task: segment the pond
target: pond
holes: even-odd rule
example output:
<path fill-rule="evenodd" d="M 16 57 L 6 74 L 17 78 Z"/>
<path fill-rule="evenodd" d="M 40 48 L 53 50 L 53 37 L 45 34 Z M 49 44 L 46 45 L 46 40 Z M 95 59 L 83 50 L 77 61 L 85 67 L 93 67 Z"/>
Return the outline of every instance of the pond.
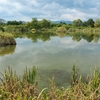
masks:
<path fill-rule="evenodd" d="M 75 63 L 76 68 L 78 68 L 81 75 L 82 73 L 83 77 L 87 75 L 96 67 L 100 68 L 100 43 L 99 39 L 98 42 L 90 41 L 92 42 L 87 42 L 87 40 L 81 38 L 81 40 L 79 41 L 74 41 L 73 37 L 69 36 L 60 37 L 56 36 L 51 36 L 48 41 L 44 41 L 40 39 L 37 39 L 36 43 L 35 41 L 34 43 L 32 39 L 25 37 L 21 38 L 17 37 L 16 39 L 17 45 L 15 46 L 0 47 L 0 72 L 3 72 L 4 70 L 7 66 L 11 66 L 13 70 L 16 70 L 17 74 L 21 75 L 23 73 L 23 69 L 24 71 L 27 65 L 28 68 L 35 66 L 37 67 L 37 79 L 39 82 L 39 86 L 41 87 L 45 87 L 48 83 L 48 78 L 52 78 L 53 75 L 55 78 L 55 82 L 56 82 L 58 86 L 67 86 L 70 84 L 70 80 L 72 68 Z"/>

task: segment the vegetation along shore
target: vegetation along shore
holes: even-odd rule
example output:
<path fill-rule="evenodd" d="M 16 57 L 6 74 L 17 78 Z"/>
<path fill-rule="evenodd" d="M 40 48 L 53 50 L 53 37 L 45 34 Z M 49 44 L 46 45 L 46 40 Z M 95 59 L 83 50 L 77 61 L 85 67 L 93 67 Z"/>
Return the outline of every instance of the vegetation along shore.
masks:
<path fill-rule="evenodd" d="M 16 42 L 12 34 L 4 33 L 1 32 L 0 35 L 0 47 L 10 45 L 16 45 Z"/>
<path fill-rule="evenodd" d="M 48 87 L 46 87 L 41 90 L 38 87 L 38 83 L 35 78 L 36 76 L 36 70 L 38 70 L 34 67 L 31 69 L 27 69 L 25 70 L 23 75 L 21 76 L 19 76 L 9 67 L 5 70 L 3 74 L 1 72 L 0 75 L 0 100 L 100 100 L 100 71 L 96 69 L 94 70 L 93 74 L 89 75 L 84 82 L 82 76 L 78 74 L 78 71 L 74 65 L 72 69 L 71 79 L 71 83 L 69 87 L 65 88 L 64 87 L 58 88 L 54 80 L 54 77 L 51 78 L 53 79 L 49 79 L 49 82 Z"/>
<path fill-rule="evenodd" d="M 47 20 L 47 19 L 38 20 L 37 18 L 31 18 L 33 19 L 29 22 L 21 21 L 12 20 L 14 21 L 5 21 L 4 19 L 0 19 L 0 30 L 3 32 L 23 32 L 21 33 L 27 32 L 31 32 L 33 33 L 37 31 L 47 31 L 62 32 L 60 31 L 65 32 L 72 32 L 76 31 L 76 32 L 78 31 L 79 33 L 82 29 L 82 32 L 87 32 L 85 31 L 96 33 L 94 32 L 98 32 L 100 31 L 99 26 L 100 28 L 100 20 L 98 19 L 93 20 L 92 18 L 89 19 L 85 21 L 83 21 L 80 19 L 76 19 L 72 21 L 69 23 L 68 23 L 65 21 L 59 21 L 59 22 Z"/>

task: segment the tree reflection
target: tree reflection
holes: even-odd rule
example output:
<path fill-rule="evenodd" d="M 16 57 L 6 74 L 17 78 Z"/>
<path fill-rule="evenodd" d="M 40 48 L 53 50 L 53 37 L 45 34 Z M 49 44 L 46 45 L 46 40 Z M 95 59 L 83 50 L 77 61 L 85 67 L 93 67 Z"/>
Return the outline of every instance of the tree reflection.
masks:
<path fill-rule="evenodd" d="M 14 33 L 12 34 L 16 37 L 14 38 L 19 38 L 17 37 L 22 38 L 26 37 L 30 39 L 34 42 L 37 42 L 38 40 L 42 40 L 43 42 L 48 41 L 50 40 L 52 36 L 57 36 L 61 38 L 67 36 L 69 36 L 73 38 L 71 39 L 78 42 L 82 39 L 87 40 L 85 41 L 90 42 L 95 41 L 93 42 L 97 43 L 99 39 L 99 35 L 95 33 L 96 34 L 90 33 L 84 33 L 74 32 L 70 33 L 62 32 L 55 32 L 41 31 L 37 31 L 39 32 L 31 33 L 32 32 L 28 33 Z"/>
<path fill-rule="evenodd" d="M 0 56 L 5 56 L 5 55 L 14 53 L 16 46 L 17 45 L 12 45 L 14 46 L 10 46 L 0 47 Z"/>
<path fill-rule="evenodd" d="M 54 36 L 56 35 L 52 32 L 48 32 L 44 31 L 42 32 L 41 30 L 40 32 L 30 33 L 32 32 L 28 33 L 13 33 L 16 39 L 18 37 L 22 38 L 23 36 L 23 38 L 26 37 L 30 39 L 34 42 L 37 42 L 39 39 L 43 41 L 43 42 L 46 41 L 50 40 L 51 35 L 52 36 Z"/>
<path fill-rule="evenodd" d="M 72 40 L 79 42 L 81 39 L 81 38 L 80 34 L 76 34 L 78 35 L 73 35 L 72 38 Z"/>
<path fill-rule="evenodd" d="M 95 43 L 97 43 L 99 39 L 99 35 L 94 35 L 93 38 Z"/>
<path fill-rule="evenodd" d="M 90 42 L 95 41 L 93 42 L 97 43 L 99 39 L 99 35 L 95 33 L 95 34 L 82 33 L 72 33 L 70 36 L 73 38 L 71 39 L 78 42 L 82 39 L 87 40 L 85 41 Z"/>
<path fill-rule="evenodd" d="M 84 39 L 88 41 L 86 42 L 92 42 L 93 38 L 93 34 L 91 35 L 87 35 L 83 34 L 82 37 Z"/>
<path fill-rule="evenodd" d="M 66 32 L 56 32 L 56 35 L 60 37 L 61 38 L 66 36 Z"/>

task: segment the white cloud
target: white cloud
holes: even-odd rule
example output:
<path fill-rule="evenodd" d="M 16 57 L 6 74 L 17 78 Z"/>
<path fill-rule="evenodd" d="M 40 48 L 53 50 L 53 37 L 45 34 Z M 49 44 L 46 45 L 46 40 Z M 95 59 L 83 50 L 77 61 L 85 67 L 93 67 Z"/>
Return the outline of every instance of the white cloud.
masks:
<path fill-rule="evenodd" d="M 36 0 L 32 0 L 32 2 L 31 0 L 29 4 L 33 5 L 34 6 L 38 6 L 39 5 Z"/>
<path fill-rule="evenodd" d="M 60 19 L 68 20 L 66 19 L 71 20 L 82 18 L 80 19 L 85 20 L 85 16 L 86 14 L 77 10 L 73 9 L 66 9 L 66 13 L 63 13 L 60 17 L 62 18 Z M 67 14 L 67 12 L 68 12 L 68 13 Z"/>
<path fill-rule="evenodd" d="M 51 20 L 73 20 L 79 18 L 83 20 L 85 20 L 91 17 L 92 18 L 94 19 L 95 18 L 100 16 L 99 9 L 100 5 L 100 1 L 98 0 L 93 0 L 89 1 L 83 0 L 65 0 L 67 1 L 63 0 L 62 1 L 60 0 L 45 0 L 47 1 L 41 0 L 0 0 L 0 15 L 1 15 L 0 17 L 6 20 L 23 20 L 28 21 L 26 20 L 31 20 L 31 18 L 35 17 L 39 19 L 41 19 L 45 18 Z"/>
<path fill-rule="evenodd" d="M 10 2 L 7 1 L 9 0 L 0 0 L 0 4 L 4 5 Z"/>

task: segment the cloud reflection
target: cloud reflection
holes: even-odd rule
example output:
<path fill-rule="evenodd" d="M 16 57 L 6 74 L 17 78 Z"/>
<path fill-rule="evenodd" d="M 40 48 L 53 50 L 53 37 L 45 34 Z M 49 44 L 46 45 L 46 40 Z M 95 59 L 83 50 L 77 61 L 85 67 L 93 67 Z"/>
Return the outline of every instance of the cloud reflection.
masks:
<path fill-rule="evenodd" d="M 16 39 L 17 43 L 16 49 L 14 53 L 5 57 L 0 57 L 0 68 L 3 69 L 3 67 L 10 65 L 19 72 L 21 72 L 27 66 L 29 67 L 36 66 L 40 69 L 45 69 L 49 70 L 50 69 L 71 70 L 72 67 L 74 63 L 75 63 L 78 68 L 83 69 L 81 70 L 85 72 L 90 70 L 90 67 L 95 67 L 95 65 L 100 65 L 99 58 L 100 60 L 99 52 L 100 48 L 99 43 L 92 43 L 94 42 L 89 43 L 82 39 L 81 40 L 80 42 L 76 42 L 71 39 L 71 37 L 66 37 L 62 38 L 56 37 L 52 37 L 50 41 L 42 42 L 40 39 L 38 43 L 34 43 L 30 40 L 26 38 L 22 39 Z M 87 67 L 89 68 L 87 71 Z"/>

